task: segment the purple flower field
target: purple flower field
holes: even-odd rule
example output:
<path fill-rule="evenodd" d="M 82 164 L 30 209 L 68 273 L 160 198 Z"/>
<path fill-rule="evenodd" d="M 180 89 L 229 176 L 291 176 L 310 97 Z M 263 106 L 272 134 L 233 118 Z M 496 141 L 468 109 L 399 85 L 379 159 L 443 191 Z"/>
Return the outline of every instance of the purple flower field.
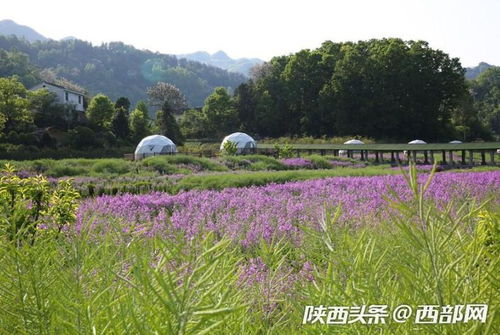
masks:
<path fill-rule="evenodd" d="M 127 233 L 150 236 L 158 234 L 167 236 L 171 228 L 183 230 L 189 236 L 193 236 L 202 228 L 215 232 L 218 236 L 225 235 L 247 247 L 255 245 L 263 238 L 267 241 L 284 237 L 300 244 L 302 232 L 299 226 L 303 224 L 315 224 L 323 217 L 325 209 L 332 210 L 340 203 L 342 206 L 341 224 L 347 224 L 353 227 L 376 224 L 384 220 L 389 214 L 384 196 L 388 194 L 388 186 L 395 190 L 403 199 L 409 199 L 412 195 L 402 175 L 393 176 L 359 177 L 340 177 L 245 188 L 230 188 L 219 191 L 190 191 L 174 195 L 159 193 L 140 195 L 104 196 L 84 201 L 79 210 L 76 228 L 81 229 L 83 223 L 89 224 L 94 232 L 106 231 L 117 227 Z M 426 194 L 427 198 L 435 200 L 439 204 L 446 204 L 453 200 L 462 202 L 472 198 L 485 199 L 493 194 L 497 200 L 500 189 L 500 170 L 490 172 L 440 173 L 435 176 Z M 424 183 L 428 175 L 419 175 L 419 182 Z"/>

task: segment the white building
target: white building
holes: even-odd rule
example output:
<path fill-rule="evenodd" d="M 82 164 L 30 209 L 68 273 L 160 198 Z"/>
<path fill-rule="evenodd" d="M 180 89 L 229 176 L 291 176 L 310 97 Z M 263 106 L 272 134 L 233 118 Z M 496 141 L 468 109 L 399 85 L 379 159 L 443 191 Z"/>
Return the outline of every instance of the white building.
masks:
<path fill-rule="evenodd" d="M 51 92 L 55 93 L 58 99 L 59 103 L 65 104 L 73 106 L 76 111 L 84 112 L 84 104 L 83 106 L 84 99 L 84 95 L 82 92 L 78 92 L 56 84 L 43 81 L 42 83 L 38 84 L 31 88 L 31 90 L 46 89 Z"/>

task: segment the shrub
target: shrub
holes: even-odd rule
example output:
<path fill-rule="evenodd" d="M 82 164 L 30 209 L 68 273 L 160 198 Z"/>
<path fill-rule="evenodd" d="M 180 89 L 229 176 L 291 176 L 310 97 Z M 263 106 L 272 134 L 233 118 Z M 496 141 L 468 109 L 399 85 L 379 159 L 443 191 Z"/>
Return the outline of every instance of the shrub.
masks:
<path fill-rule="evenodd" d="M 129 163 L 123 160 L 113 159 L 107 160 L 101 160 L 95 163 L 92 167 L 92 172 L 100 174 L 124 174 L 129 172 L 130 168 Z"/>
<path fill-rule="evenodd" d="M 178 170 L 179 171 L 177 167 L 173 165 L 168 163 L 164 156 L 151 156 L 153 157 L 148 157 L 142 160 L 140 164 L 157 172 L 161 174 L 171 174 L 178 173 Z"/>
<path fill-rule="evenodd" d="M 232 156 L 236 155 L 238 149 L 237 147 L 237 143 L 230 141 L 226 141 L 223 145 L 223 149 L 222 151 L 223 155 Z"/>
<path fill-rule="evenodd" d="M 74 223 L 76 218 L 77 200 L 79 196 L 77 192 L 73 188 L 68 180 L 60 181 L 57 185 L 55 189 L 51 188 L 48 181 L 42 176 L 29 177 L 21 179 L 16 174 L 12 166 L 6 165 L 3 171 L 3 175 L 0 179 L 0 238 L 5 235 L 11 241 L 15 240 L 19 243 L 28 239 L 32 245 L 35 241 L 39 228 L 55 228 L 57 232 L 61 231 L 63 227 Z M 45 227 L 39 227 L 42 223 Z"/>
<path fill-rule="evenodd" d="M 59 177 L 84 175 L 88 173 L 88 170 L 84 168 L 71 166 L 70 165 L 58 164 L 60 165 L 55 165 L 51 167 L 46 171 L 46 175 L 57 178 Z"/>

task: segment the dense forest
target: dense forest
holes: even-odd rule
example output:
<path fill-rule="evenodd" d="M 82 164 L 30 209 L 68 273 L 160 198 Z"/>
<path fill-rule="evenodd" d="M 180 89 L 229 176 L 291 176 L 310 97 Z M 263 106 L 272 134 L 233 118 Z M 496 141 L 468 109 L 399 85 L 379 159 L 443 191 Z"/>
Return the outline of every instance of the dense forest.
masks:
<path fill-rule="evenodd" d="M 221 86 L 232 90 L 247 79 L 243 75 L 229 72 L 215 67 L 184 59 L 179 59 L 175 56 L 162 54 L 144 50 L 140 50 L 120 42 L 115 42 L 94 46 L 88 42 L 77 40 L 56 41 L 50 40 L 31 43 L 13 36 L 0 36 L 0 49 L 7 51 L 18 51 L 27 55 L 31 63 L 40 69 L 50 73 L 56 77 L 62 77 L 74 82 L 88 90 L 89 94 L 104 93 L 114 100 L 125 95 L 134 103 L 146 98 L 145 92 L 147 88 L 160 81 L 171 83 L 183 91 L 190 106 L 202 106 L 205 98 L 217 87 Z M 32 82 L 23 82 L 28 88 Z"/>

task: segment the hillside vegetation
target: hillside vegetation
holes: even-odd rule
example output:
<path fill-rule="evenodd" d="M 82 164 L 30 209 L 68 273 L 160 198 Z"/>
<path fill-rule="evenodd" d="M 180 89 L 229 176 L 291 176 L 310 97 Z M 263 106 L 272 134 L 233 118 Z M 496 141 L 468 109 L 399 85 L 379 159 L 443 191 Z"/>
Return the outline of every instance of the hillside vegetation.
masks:
<path fill-rule="evenodd" d="M 194 106 L 201 106 L 206 97 L 212 92 L 214 88 L 219 86 L 233 89 L 246 80 L 242 74 L 228 72 L 224 70 L 197 62 L 179 59 L 175 56 L 157 53 L 146 50 L 140 50 L 120 42 L 113 42 L 95 46 L 88 42 L 77 40 L 53 41 L 38 41 L 31 43 L 13 36 L 0 36 L 0 49 L 7 51 L 16 50 L 28 55 L 29 61 L 42 70 L 47 69 L 57 77 L 63 77 L 72 81 L 87 89 L 91 95 L 103 93 L 115 100 L 121 96 L 127 96 L 133 103 L 146 98 L 146 89 L 159 81 L 169 82 L 177 87 L 186 95 L 189 105 Z"/>

